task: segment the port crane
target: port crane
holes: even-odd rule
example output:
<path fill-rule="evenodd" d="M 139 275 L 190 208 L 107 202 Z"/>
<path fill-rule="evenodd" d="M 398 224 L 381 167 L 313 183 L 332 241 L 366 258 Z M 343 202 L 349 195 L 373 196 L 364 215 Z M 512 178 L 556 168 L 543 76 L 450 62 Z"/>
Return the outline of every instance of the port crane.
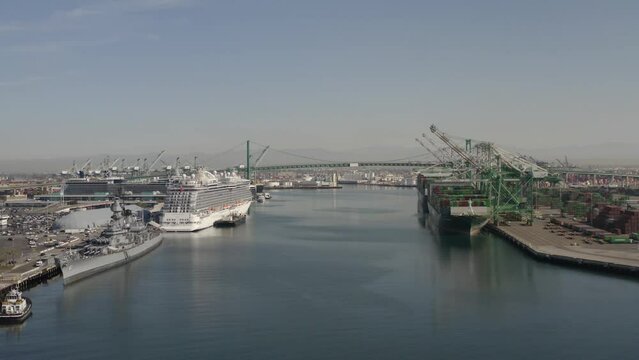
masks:
<path fill-rule="evenodd" d="M 535 163 L 520 155 L 515 154 L 489 142 L 479 142 L 474 146 L 475 154 L 471 145 L 471 140 L 466 140 L 466 148 L 464 149 L 451 140 L 448 136 L 439 130 L 435 125 L 431 125 L 430 131 L 450 148 L 452 152 L 458 155 L 465 165 L 467 175 L 488 196 L 491 208 L 491 214 L 493 221 L 498 222 L 505 220 L 525 220 L 531 224 L 533 216 L 533 188 L 536 183 L 548 177 L 548 171 Z"/>
<path fill-rule="evenodd" d="M 76 161 L 74 160 L 70 169 L 68 170 L 62 170 L 60 174 L 61 175 L 65 176 L 66 175 L 71 175 L 69 174 L 77 175 L 76 165 Z"/>
<path fill-rule="evenodd" d="M 451 150 L 447 151 L 447 149 L 439 146 L 425 133 L 422 133 L 422 137 L 430 143 L 438 152 L 440 157 L 446 161 L 447 162 L 454 163 L 456 160 L 452 154 Z"/>
<path fill-rule="evenodd" d="M 567 156 L 565 155 L 563 161 L 559 159 L 555 159 L 558 163 L 560 168 L 570 169 L 574 169 L 578 167 L 577 166 L 569 162 Z"/>
<path fill-rule="evenodd" d="M 156 157 L 152 163 L 146 169 L 145 174 L 147 174 L 148 175 L 161 158 L 162 156 L 166 151 L 167 150 L 162 150 Z M 146 162 L 146 159 L 145 160 Z"/>
<path fill-rule="evenodd" d="M 454 152 L 469 164 L 474 167 L 478 167 L 478 165 L 472 157 L 468 154 L 466 150 L 463 149 L 459 146 L 450 140 L 447 135 L 441 132 L 434 124 L 430 126 L 430 131 L 434 134 L 443 142 Z"/>
<path fill-rule="evenodd" d="M 118 158 L 112 162 L 108 167 L 107 170 L 111 170 L 113 171 L 117 170 L 116 164 L 121 160 L 124 161 L 124 159 L 120 158 Z"/>
<path fill-rule="evenodd" d="M 173 165 L 172 165 L 161 159 L 160 160 L 160 161 L 163 165 L 163 170 L 170 172 L 172 169 L 173 171 Z"/>
<path fill-rule="evenodd" d="M 73 174 L 71 175 L 75 176 L 79 175 L 80 171 L 84 171 L 90 164 L 92 159 L 88 159 L 80 168 L 77 167 L 75 159 L 73 162 L 72 166 L 70 170 L 65 170 L 61 172 L 62 175 Z"/>
<path fill-rule="evenodd" d="M 421 141 L 419 138 L 415 138 L 415 141 L 421 146 L 429 152 L 435 159 L 441 163 L 442 163 L 446 162 L 438 155 Z"/>
<path fill-rule="evenodd" d="M 466 140 L 466 149 L 463 149 L 453 141 L 444 133 L 439 130 L 434 124 L 430 128 L 431 132 L 443 142 L 450 150 L 450 155 L 443 149 L 442 152 L 447 158 L 449 163 L 452 164 L 453 172 L 461 174 L 465 173 L 465 177 L 472 179 L 475 177 L 476 173 L 480 171 L 480 167 L 475 158 L 472 157 L 471 152 L 470 140 Z M 425 133 L 421 135 L 431 142 L 435 147 L 436 145 Z M 457 153 L 458 159 L 454 158 Z"/>
<path fill-rule="evenodd" d="M 180 159 L 179 155 L 178 157 L 176 157 L 174 168 L 177 174 L 179 174 Z"/>
<path fill-rule="evenodd" d="M 74 171 L 75 174 L 80 174 L 80 172 L 84 172 L 86 168 L 86 170 L 90 169 L 90 166 L 92 159 L 89 158 L 77 171 Z"/>
<path fill-rule="evenodd" d="M 108 169 L 112 170 L 118 162 L 119 161 L 123 159 L 120 158 L 118 158 L 114 160 L 111 164 L 112 165 L 109 165 Z"/>

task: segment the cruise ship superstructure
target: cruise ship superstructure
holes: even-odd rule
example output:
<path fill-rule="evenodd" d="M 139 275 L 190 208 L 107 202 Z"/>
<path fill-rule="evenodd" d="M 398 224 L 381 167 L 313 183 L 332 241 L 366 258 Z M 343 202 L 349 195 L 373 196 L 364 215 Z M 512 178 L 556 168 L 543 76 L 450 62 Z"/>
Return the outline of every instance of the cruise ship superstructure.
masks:
<path fill-rule="evenodd" d="M 245 216 L 248 212 L 252 202 L 253 196 L 250 190 L 250 181 L 242 178 L 233 173 L 213 173 L 199 168 L 195 173 L 189 175 L 183 174 L 172 177 L 169 183 L 161 220 L 162 230 L 176 232 L 191 232 L 211 227 L 217 221 L 230 216 Z"/>

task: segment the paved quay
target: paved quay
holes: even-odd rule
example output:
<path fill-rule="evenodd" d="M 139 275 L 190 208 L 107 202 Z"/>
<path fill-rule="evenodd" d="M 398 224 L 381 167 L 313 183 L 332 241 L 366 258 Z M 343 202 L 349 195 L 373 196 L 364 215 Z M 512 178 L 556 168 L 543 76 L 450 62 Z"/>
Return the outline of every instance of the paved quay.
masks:
<path fill-rule="evenodd" d="M 58 245 L 47 244 L 40 242 L 30 246 L 28 236 L 20 234 L 9 236 L 0 236 L 0 295 L 4 294 L 12 287 L 17 286 L 23 289 L 31 286 L 55 276 L 59 274 L 59 270 L 55 264 L 54 257 L 62 252 L 70 246 L 76 246 L 86 241 L 89 236 L 85 234 L 77 234 L 73 235 L 61 234 L 54 237 L 50 233 L 48 237 L 40 240 L 56 242 Z M 39 260 L 44 263 L 40 266 L 35 265 Z"/>
<path fill-rule="evenodd" d="M 639 246 L 635 244 L 609 244 L 594 238 L 583 235 L 558 225 L 553 224 L 548 220 L 538 220 L 531 226 L 518 223 L 497 226 L 489 223 L 487 229 L 513 242 L 537 258 L 548 261 L 595 268 L 602 270 L 631 273 L 639 276 Z"/>

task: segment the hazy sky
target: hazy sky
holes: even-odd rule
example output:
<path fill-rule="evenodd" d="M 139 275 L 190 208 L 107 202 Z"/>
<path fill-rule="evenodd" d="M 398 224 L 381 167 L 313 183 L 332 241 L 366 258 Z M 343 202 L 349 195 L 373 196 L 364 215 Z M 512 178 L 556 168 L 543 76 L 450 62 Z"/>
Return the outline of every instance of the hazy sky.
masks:
<path fill-rule="evenodd" d="M 449 133 L 524 147 L 540 147 L 616 141 L 637 142 L 639 131 L 639 1 L 562 0 L 500 1 L 347 1 L 266 1 L 142 0 L 100 1 L 0 0 L 0 111 L 1 127 L 0 158 L 61 156 L 103 153 L 219 151 L 249 138 L 281 148 L 319 147 L 341 149 L 383 145 L 416 146 L 413 138 L 434 122 Z"/>

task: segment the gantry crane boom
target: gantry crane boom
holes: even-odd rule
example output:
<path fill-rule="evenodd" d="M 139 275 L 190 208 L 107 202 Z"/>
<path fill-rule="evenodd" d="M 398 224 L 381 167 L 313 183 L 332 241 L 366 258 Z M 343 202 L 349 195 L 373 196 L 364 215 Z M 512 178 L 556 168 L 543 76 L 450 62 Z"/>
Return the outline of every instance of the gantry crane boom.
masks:
<path fill-rule="evenodd" d="M 156 157 L 155 159 L 146 170 L 146 172 L 147 174 L 151 172 L 153 168 L 157 163 L 160 159 L 162 155 L 166 152 L 166 150 L 162 150 Z"/>
<path fill-rule="evenodd" d="M 432 150 L 423 143 L 420 139 L 416 138 L 415 137 L 416 142 L 417 142 L 432 155 L 434 156 L 436 160 L 443 163 L 444 161 Z"/>
<path fill-rule="evenodd" d="M 445 134 L 438 130 L 435 125 L 431 125 L 430 128 L 431 132 L 436 135 L 439 139 L 447 145 L 456 153 L 463 159 L 467 161 L 471 165 L 476 168 L 478 168 L 478 164 L 466 151 L 450 140 Z"/>
<path fill-rule="evenodd" d="M 428 141 L 431 145 L 437 149 L 440 154 L 440 157 L 443 157 L 445 161 L 447 161 L 451 163 L 454 163 L 456 159 L 451 155 L 451 153 L 446 152 L 444 148 L 440 148 L 430 137 L 428 137 L 426 133 L 422 133 L 422 137 Z"/>
<path fill-rule="evenodd" d="M 88 159 L 84 164 L 84 165 L 80 167 L 78 171 L 82 171 L 89 166 L 92 160 L 93 159 Z"/>
<path fill-rule="evenodd" d="M 529 174 L 535 179 L 539 179 L 544 178 L 548 176 L 548 172 L 547 170 L 528 160 L 521 156 L 516 155 L 506 150 L 492 144 L 491 146 L 495 154 L 499 155 L 501 159 L 506 165 L 522 174 Z"/>
<path fill-rule="evenodd" d="M 109 165 L 111 166 L 108 166 L 107 170 L 109 170 L 113 168 L 121 159 L 122 158 L 118 158 Z"/>

